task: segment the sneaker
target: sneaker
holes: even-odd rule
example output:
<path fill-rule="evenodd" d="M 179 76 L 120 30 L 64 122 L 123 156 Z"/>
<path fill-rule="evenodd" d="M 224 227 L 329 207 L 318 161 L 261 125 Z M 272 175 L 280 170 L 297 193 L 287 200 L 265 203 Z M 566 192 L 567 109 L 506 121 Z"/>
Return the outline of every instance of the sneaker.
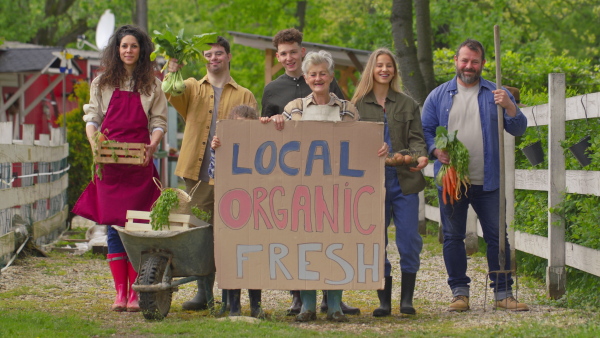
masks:
<path fill-rule="evenodd" d="M 451 303 L 448 308 L 448 311 L 453 312 L 461 312 L 466 311 L 470 309 L 469 304 L 469 297 L 460 295 L 453 298 Z"/>
<path fill-rule="evenodd" d="M 497 308 L 508 310 L 517 311 L 529 311 L 529 309 L 527 305 L 523 303 L 519 303 L 514 297 L 511 296 L 499 301 L 495 301 L 494 305 Z"/>

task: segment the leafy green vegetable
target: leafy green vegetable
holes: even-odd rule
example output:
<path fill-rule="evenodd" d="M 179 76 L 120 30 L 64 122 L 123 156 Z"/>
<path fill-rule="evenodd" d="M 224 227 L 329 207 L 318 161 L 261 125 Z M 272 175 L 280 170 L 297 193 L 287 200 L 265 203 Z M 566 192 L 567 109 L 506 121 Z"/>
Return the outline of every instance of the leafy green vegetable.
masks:
<path fill-rule="evenodd" d="M 162 32 L 155 30 L 154 33 L 155 35 L 152 40 L 155 45 L 155 50 L 151 53 L 150 58 L 153 62 L 159 55 L 164 57 L 167 61 L 165 68 L 168 64 L 168 60 L 172 58 L 177 59 L 178 64 L 184 64 L 189 61 L 204 60 L 201 50 L 206 49 L 207 44 L 215 43 L 217 38 L 216 33 L 208 33 L 199 35 L 195 35 L 190 39 L 185 39 L 183 35 L 185 30 L 181 29 L 176 35 L 166 24 L 166 31 Z M 168 74 L 162 85 L 163 92 L 176 96 L 183 94 L 185 90 L 185 86 L 180 69 L 173 74 Z"/>
<path fill-rule="evenodd" d="M 194 215 L 194 216 L 203 221 L 209 223 L 209 222 L 211 218 L 211 212 L 209 211 L 205 211 L 200 209 L 196 206 L 192 206 L 191 210 Z"/>
<path fill-rule="evenodd" d="M 177 194 L 175 190 L 171 188 L 166 189 L 162 190 L 161 194 L 152 207 L 150 214 L 150 223 L 153 230 L 162 230 L 163 226 L 168 225 L 166 226 L 170 227 L 169 216 L 172 209 L 179 207 L 179 200 Z"/>

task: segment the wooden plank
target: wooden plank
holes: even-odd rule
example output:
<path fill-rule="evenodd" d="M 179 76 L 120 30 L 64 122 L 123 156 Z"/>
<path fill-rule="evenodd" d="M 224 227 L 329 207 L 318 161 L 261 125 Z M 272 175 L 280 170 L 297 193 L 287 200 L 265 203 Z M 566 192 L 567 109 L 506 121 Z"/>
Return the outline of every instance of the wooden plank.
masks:
<path fill-rule="evenodd" d="M 567 242 L 565 243 L 566 263 L 567 265 L 586 272 L 592 274 L 596 276 L 600 276 L 600 250 L 596 250 L 579 245 Z"/>
<path fill-rule="evenodd" d="M 566 120 L 569 121 L 569 120 L 584 119 L 586 118 L 586 111 L 587 113 L 587 118 L 596 118 L 600 117 L 598 108 L 599 106 L 598 97 L 599 99 L 599 93 L 592 93 L 571 97 L 566 99 Z"/>
<path fill-rule="evenodd" d="M 32 186 L 15 188 L 4 189 L 0 190 L 0 209 L 4 209 L 33 203 L 38 200 L 53 197 L 62 193 L 68 186 L 68 176 L 67 174 L 55 181 L 47 183 L 40 183 Z"/>
<path fill-rule="evenodd" d="M 49 147 L 27 145 L 7 144 L 0 144 L 0 163 L 12 163 L 35 162 L 51 162 L 58 161 L 64 158 L 68 157 L 69 151 L 68 143 L 59 146 Z"/>
<path fill-rule="evenodd" d="M 516 249 L 542 258 L 547 259 L 548 255 L 548 239 L 542 236 L 534 235 L 518 231 L 515 231 L 515 240 L 514 244 Z"/>
<path fill-rule="evenodd" d="M 566 190 L 570 193 L 585 194 L 597 196 L 600 196 L 600 171 L 568 170 L 566 173 Z M 538 170 L 515 170 L 515 189 L 547 191 L 548 181 L 548 171 L 542 169 Z"/>
<path fill-rule="evenodd" d="M 271 49 L 266 49 L 265 52 L 265 85 L 266 85 L 271 82 L 274 74 L 273 69 L 273 63 L 274 61 L 275 51 Z"/>
<path fill-rule="evenodd" d="M 15 235 L 13 231 L 12 231 L 0 236 L 0 257 L 10 254 L 14 252 L 16 248 L 15 245 Z"/>
<path fill-rule="evenodd" d="M 440 212 L 438 207 L 435 207 L 430 205 L 426 205 L 425 208 L 425 215 L 427 219 L 440 223 L 441 221 L 440 216 Z"/>
<path fill-rule="evenodd" d="M 0 122 L 0 145 L 7 144 L 12 144 L 13 136 L 13 122 L 9 121 L 4 121 L 6 122 Z"/>
<path fill-rule="evenodd" d="M 51 134 L 50 141 L 50 146 L 57 146 L 62 145 L 66 143 L 66 141 L 63 137 L 63 136 L 62 132 L 60 128 L 52 128 L 50 131 L 50 136 Z"/>
<path fill-rule="evenodd" d="M 525 107 L 521 108 L 522 113 L 527 117 L 527 126 L 530 127 L 541 126 L 549 124 L 549 115 L 550 111 L 549 104 L 543 104 L 539 105 L 530 107 Z"/>
<path fill-rule="evenodd" d="M 50 135 L 48 134 L 41 134 L 39 135 L 39 139 L 38 141 L 34 141 L 34 145 L 39 146 L 43 146 L 48 147 L 50 144 Z"/>
<path fill-rule="evenodd" d="M 23 126 L 22 124 L 23 132 L 22 138 L 24 146 L 25 145 L 34 145 L 35 133 L 35 125 L 31 124 L 24 124 Z"/>
<path fill-rule="evenodd" d="M 34 241 L 36 241 L 42 237 L 46 236 L 52 233 L 57 230 L 66 229 L 66 221 L 68 214 L 68 205 L 65 205 L 64 209 L 44 220 L 33 223 L 33 232 L 32 236 Z"/>
<path fill-rule="evenodd" d="M 565 257 L 566 265 L 600 277 L 600 250 L 591 249 L 577 244 L 565 242 Z M 520 251 L 546 259 L 548 258 L 548 237 L 530 234 L 519 231 L 514 231 L 514 241 L 511 241 L 511 246 Z M 434 221 L 439 223 L 439 209 L 429 205 L 425 206 L 427 219 Z M 478 221 L 477 230 L 478 237 L 482 237 L 482 230 Z"/>
<path fill-rule="evenodd" d="M 597 276 L 600 276 L 600 250 L 591 249 L 580 245 L 567 242 L 565 243 L 566 265 Z M 548 238 L 541 236 L 524 233 L 525 232 L 515 231 L 515 243 L 516 249 L 539 257 L 547 259 L 548 249 Z"/>
<path fill-rule="evenodd" d="M 519 169 L 515 171 L 515 189 L 547 191 L 548 181 L 548 170 L 543 169 L 537 170 L 527 170 Z"/>
<path fill-rule="evenodd" d="M 566 190 L 570 193 L 586 194 L 591 195 L 600 196 L 600 172 L 598 171 L 570 170 L 566 172 L 566 184 L 567 188 Z"/>

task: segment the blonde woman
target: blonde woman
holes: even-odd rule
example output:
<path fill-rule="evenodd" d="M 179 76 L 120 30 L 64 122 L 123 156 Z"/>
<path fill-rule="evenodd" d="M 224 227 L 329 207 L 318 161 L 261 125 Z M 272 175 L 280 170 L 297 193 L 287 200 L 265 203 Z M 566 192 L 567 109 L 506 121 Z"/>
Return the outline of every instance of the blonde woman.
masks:
<path fill-rule="evenodd" d="M 428 163 L 427 152 L 421 122 L 419 106 L 412 98 L 401 92 L 397 63 L 392 53 L 384 48 L 379 48 L 371 54 L 352 100 L 360 112 L 362 121 L 385 122 L 384 140 L 390 148 L 390 152 L 409 149 L 416 158 L 416 166 L 386 166 L 385 171 L 386 196 L 385 205 L 385 224 L 387 228 L 393 218 L 396 232 L 396 244 L 400 253 L 401 283 L 401 297 L 400 312 L 406 314 L 415 314 L 416 312 L 412 304 L 417 272 L 420 266 L 420 254 L 422 247 L 422 239 L 418 231 L 418 216 L 419 204 L 418 193 L 424 189 L 425 181 L 421 171 Z M 377 317 L 391 315 L 391 300 L 392 288 L 391 265 L 388 259 L 386 250 L 384 290 L 377 290 L 380 305 L 372 314 Z M 386 247 L 388 242 L 386 230 Z"/>

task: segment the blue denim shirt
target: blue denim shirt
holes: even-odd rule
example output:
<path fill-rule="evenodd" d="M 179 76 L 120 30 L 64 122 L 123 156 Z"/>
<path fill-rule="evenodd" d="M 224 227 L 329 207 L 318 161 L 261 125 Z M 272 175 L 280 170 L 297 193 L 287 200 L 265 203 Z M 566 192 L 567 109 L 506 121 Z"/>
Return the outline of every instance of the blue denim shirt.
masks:
<path fill-rule="evenodd" d="M 492 191 L 499 188 L 499 162 L 498 119 L 497 106 L 494 102 L 494 95 L 492 91 L 497 87 L 494 83 L 481 78 L 479 84 L 478 100 L 483 140 L 484 160 L 484 179 L 483 190 Z M 424 104 L 422 114 L 422 124 L 428 152 L 430 156 L 435 148 L 436 127 L 441 126 L 448 128 L 449 115 L 453 102 L 453 96 L 458 93 L 456 76 L 452 80 L 437 87 L 429 94 Z M 508 90 L 504 89 L 507 93 L 517 108 L 517 113 L 515 117 L 509 117 L 504 109 L 504 129 L 513 136 L 520 136 L 525 132 L 527 125 L 527 120 L 525 116 L 516 105 L 515 100 Z M 436 158 L 434 165 L 434 175 L 438 174 L 441 164 Z"/>

